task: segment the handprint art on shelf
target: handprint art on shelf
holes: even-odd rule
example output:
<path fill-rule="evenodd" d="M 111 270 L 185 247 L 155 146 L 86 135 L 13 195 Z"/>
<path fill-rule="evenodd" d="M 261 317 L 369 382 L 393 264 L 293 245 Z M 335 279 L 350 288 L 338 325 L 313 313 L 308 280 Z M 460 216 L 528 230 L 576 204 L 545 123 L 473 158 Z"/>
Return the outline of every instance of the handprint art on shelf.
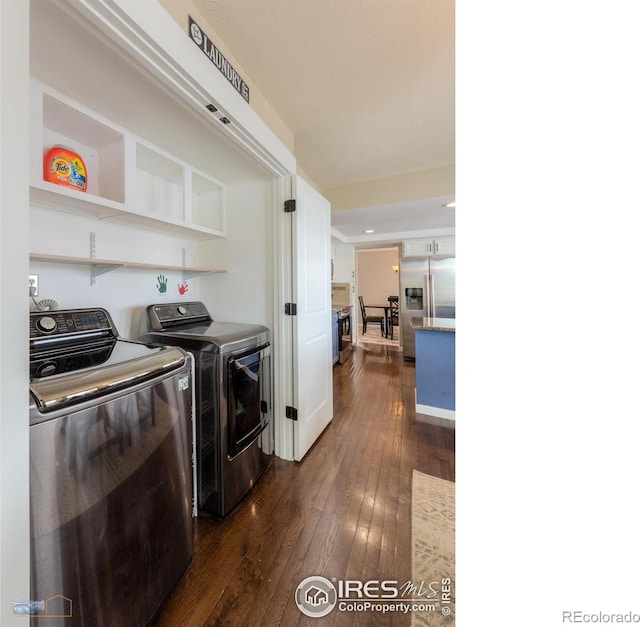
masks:
<path fill-rule="evenodd" d="M 180 295 L 184 295 L 188 290 L 188 284 L 185 280 L 185 282 L 181 284 L 178 284 L 178 291 Z"/>
<path fill-rule="evenodd" d="M 160 294 L 166 293 L 167 289 L 167 285 L 168 281 L 164 275 L 158 275 L 157 279 L 158 283 L 156 286 L 159 291 Z"/>

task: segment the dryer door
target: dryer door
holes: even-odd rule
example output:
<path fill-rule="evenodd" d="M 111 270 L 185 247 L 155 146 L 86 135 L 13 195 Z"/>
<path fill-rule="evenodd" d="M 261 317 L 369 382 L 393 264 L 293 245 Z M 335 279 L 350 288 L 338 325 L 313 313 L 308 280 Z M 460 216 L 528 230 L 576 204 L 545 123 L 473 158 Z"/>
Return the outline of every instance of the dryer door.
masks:
<path fill-rule="evenodd" d="M 271 417 L 271 388 L 270 373 L 271 350 L 268 344 L 246 353 L 230 358 L 227 363 L 227 391 L 229 423 L 228 428 L 228 437 L 229 455 L 232 459 L 253 442 L 268 424 Z"/>

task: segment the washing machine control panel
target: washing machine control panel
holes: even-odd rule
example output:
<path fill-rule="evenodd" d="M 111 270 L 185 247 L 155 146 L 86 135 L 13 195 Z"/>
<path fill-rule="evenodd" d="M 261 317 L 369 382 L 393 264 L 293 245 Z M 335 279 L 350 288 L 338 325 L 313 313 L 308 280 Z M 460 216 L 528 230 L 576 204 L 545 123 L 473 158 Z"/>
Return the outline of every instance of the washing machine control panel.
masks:
<path fill-rule="evenodd" d="M 118 340 L 117 331 L 107 311 L 99 308 L 91 309 L 60 310 L 41 312 L 31 312 L 30 317 L 30 379 L 43 378 L 99 365 L 108 360 Z"/>
<path fill-rule="evenodd" d="M 57 322 L 53 317 L 49 316 L 43 316 L 37 319 L 36 324 L 37 329 L 45 333 L 51 333 L 55 331 L 57 327 Z"/>
<path fill-rule="evenodd" d="M 30 316 L 30 339 L 35 340 L 45 337 L 80 336 L 87 333 L 96 332 L 117 336 L 117 332 L 107 312 L 102 309 L 88 309 L 86 310 L 66 310 L 42 312 L 32 312 Z"/>

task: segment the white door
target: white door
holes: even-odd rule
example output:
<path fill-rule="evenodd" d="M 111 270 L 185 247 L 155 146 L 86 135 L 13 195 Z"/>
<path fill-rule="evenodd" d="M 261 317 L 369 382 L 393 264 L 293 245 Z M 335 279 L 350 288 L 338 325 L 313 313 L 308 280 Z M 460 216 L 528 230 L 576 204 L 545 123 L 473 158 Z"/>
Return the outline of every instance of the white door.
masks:
<path fill-rule="evenodd" d="M 331 252 L 330 203 L 300 178 L 295 177 L 296 210 L 293 214 L 292 234 L 293 266 L 292 272 L 293 296 L 297 314 L 293 317 L 293 400 L 298 419 L 293 421 L 294 447 L 294 459 L 300 461 L 331 420 L 333 416 L 331 308 Z"/>

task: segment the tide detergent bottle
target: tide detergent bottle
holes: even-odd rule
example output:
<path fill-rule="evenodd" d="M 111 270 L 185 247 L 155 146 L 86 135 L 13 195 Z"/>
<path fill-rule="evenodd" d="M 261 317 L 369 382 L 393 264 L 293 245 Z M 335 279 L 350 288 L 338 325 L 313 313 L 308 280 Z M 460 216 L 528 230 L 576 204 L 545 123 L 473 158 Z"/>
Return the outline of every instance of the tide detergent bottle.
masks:
<path fill-rule="evenodd" d="M 84 162 L 80 155 L 68 148 L 61 146 L 54 146 L 47 151 L 44 156 L 44 161 L 43 176 L 44 180 L 63 186 L 86 192 L 87 188 L 87 174 Z"/>

